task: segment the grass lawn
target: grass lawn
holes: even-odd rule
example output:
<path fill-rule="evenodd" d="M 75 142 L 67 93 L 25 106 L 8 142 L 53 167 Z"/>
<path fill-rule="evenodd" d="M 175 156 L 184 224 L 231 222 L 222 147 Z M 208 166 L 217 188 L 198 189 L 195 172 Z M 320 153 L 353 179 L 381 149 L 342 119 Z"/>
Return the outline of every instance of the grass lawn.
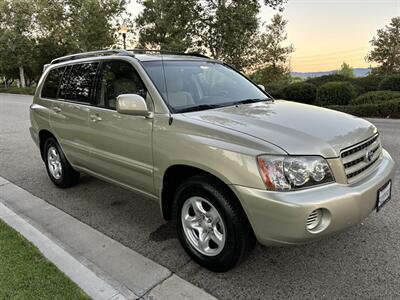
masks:
<path fill-rule="evenodd" d="M 69 299 L 90 299 L 79 287 L 68 278 L 41 254 L 35 246 L 34 246 L 18 233 L 0 220 L 0 299 Z"/>

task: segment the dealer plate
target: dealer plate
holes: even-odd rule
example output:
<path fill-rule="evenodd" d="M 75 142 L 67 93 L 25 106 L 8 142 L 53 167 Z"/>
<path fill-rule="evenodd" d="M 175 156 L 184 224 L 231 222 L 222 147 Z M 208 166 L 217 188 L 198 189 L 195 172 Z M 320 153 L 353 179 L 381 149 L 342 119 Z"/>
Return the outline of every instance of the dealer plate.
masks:
<path fill-rule="evenodd" d="M 391 191 L 392 183 L 393 182 L 389 181 L 380 189 L 378 190 L 377 201 L 377 213 L 391 198 Z"/>

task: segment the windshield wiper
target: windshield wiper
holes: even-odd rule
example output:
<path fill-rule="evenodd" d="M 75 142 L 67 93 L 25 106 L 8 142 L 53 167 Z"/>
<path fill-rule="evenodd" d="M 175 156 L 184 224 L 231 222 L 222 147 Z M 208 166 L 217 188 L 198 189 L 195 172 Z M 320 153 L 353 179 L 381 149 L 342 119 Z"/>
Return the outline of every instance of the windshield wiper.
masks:
<path fill-rule="evenodd" d="M 235 105 L 238 104 L 247 104 L 260 102 L 265 101 L 270 101 L 273 99 L 267 98 L 262 98 L 264 99 L 258 98 L 248 98 L 250 99 L 246 99 L 238 101 L 234 103 Z"/>
<path fill-rule="evenodd" d="M 204 110 L 222 107 L 234 105 L 243 104 L 247 104 L 265 101 L 272 101 L 272 99 L 268 98 L 262 98 L 264 99 L 258 98 L 248 98 L 250 99 L 246 99 L 229 103 L 213 104 L 203 104 L 190 107 L 186 108 L 180 109 L 176 112 L 181 113 L 190 112 Z"/>
<path fill-rule="evenodd" d="M 200 104 L 202 105 L 198 105 L 186 108 L 180 109 L 178 111 L 179 113 L 190 112 L 204 110 L 216 108 L 218 108 L 222 106 L 218 104 Z"/>

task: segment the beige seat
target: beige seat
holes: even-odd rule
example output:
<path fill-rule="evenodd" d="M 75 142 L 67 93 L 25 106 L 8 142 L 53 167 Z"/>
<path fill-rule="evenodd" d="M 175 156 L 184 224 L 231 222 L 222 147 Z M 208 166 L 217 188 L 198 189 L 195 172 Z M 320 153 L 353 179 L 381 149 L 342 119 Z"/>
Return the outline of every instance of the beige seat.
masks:
<path fill-rule="evenodd" d="M 122 94 L 127 94 L 136 93 L 137 91 L 137 87 L 135 83 L 132 79 L 125 78 L 121 78 L 116 80 L 113 82 L 113 93 L 114 97 L 111 99 L 109 99 L 109 106 L 112 107 L 116 107 L 116 97 Z"/>
<path fill-rule="evenodd" d="M 179 71 L 170 71 L 168 75 L 168 98 L 169 104 L 173 107 L 187 106 L 190 105 L 195 104 L 191 94 L 183 90 L 183 84 L 184 86 L 182 75 Z"/>

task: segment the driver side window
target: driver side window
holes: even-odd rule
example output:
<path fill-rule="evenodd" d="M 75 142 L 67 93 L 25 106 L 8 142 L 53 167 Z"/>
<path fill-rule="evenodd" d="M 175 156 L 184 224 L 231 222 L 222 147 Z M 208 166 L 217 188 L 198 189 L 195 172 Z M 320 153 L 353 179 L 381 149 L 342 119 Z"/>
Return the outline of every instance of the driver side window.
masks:
<path fill-rule="evenodd" d="M 97 102 L 98 106 L 116 110 L 116 100 L 119 95 L 124 94 L 138 94 L 145 98 L 147 93 L 146 89 L 134 67 L 127 62 L 123 61 L 112 61 L 103 63 L 99 86 L 97 96 Z"/>

